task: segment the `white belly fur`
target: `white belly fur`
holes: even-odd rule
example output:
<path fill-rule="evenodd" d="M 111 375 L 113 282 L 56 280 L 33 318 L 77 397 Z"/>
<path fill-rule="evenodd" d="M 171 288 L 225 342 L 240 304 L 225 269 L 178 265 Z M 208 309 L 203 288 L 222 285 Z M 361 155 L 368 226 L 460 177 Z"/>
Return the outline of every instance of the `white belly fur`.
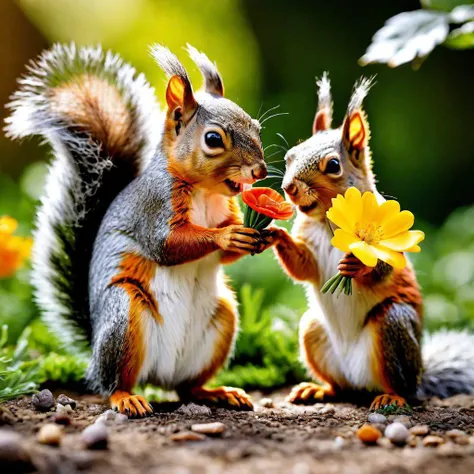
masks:
<path fill-rule="evenodd" d="M 307 296 L 309 309 L 304 319 L 314 318 L 326 328 L 332 349 L 326 358 L 336 381 L 343 387 L 374 389 L 380 388 L 374 379 L 371 370 L 370 359 L 373 348 L 373 340 L 369 328 L 363 325 L 367 314 L 378 302 L 377 297 L 366 291 L 358 292 L 357 284 L 353 281 L 353 294 L 349 296 L 342 294 L 322 294 L 318 288 L 311 284 L 307 285 Z M 294 229 L 298 235 L 303 235 L 306 242 L 315 255 L 320 271 L 321 282 L 323 283 L 337 273 L 337 267 L 339 260 L 343 257 L 343 253 L 330 244 L 331 235 L 325 223 L 312 222 L 309 226 L 304 216 L 298 220 Z M 305 320 L 302 325 L 306 324 Z"/>
<path fill-rule="evenodd" d="M 157 323 L 150 314 L 144 314 L 146 347 L 146 355 L 139 379 L 170 389 L 187 380 L 191 380 L 202 372 L 211 363 L 217 332 L 215 327 L 209 324 L 217 306 L 218 298 L 223 297 L 231 301 L 235 301 L 233 294 L 225 284 L 225 276 L 220 266 L 220 252 L 213 252 L 208 256 L 193 262 L 171 267 L 157 267 L 152 285 L 163 324 Z M 214 227 L 228 216 L 227 204 L 222 197 L 206 196 L 199 191 L 193 199 L 193 209 L 191 215 L 192 222 L 201 226 Z"/>

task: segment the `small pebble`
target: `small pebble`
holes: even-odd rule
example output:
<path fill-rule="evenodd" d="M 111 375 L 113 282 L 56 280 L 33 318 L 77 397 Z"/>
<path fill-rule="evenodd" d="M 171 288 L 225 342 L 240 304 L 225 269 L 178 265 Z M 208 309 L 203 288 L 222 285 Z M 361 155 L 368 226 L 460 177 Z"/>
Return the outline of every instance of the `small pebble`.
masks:
<path fill-rule="evenodd" d="M 42 426 L 38 432 L 37 439 L 39 443 L 53 446 L 57 446 L 60 444 L 62 436 L 62 431 L 60 427 L 56 424 L 49 423 Z"/>
<path fill-rule="evenodd" d="M 107 448 L 108 440 L 108 431 L 106 427 L 103 423 L 96 423 L 87 427 L 82 431 L 81 436 L 82 440 L 88 449 L 103 449 Z"/>
<path fill-rule="evenodd" d="M 0 432 L 0 464 L 1 472 L 29 472 L 33 470 L 29 452 L 25 448 L 23 439 L 21 435 L 11 430 L 2 429 Z"/>
<path fill-rule="evenodd" d="M 3 425 L 11 425 L 15 423 L 16 422 L 16 418 L 10 410 L 5 407 L 0 407 L 0 426 Z"/>
<path fill-rule="evenodd" d="M 327 404 L 318 412 L 321 414 L 334 414 L 335 412 L 335 407 L 331 404 Z"/>
<path fill-rule="evenodd" d="M 409 429 L 410 434 L 412 434 L 416 436 L 424 436 L 428 434 L 430 430 L 429 426 L 427 425 L 416 425 Z"/>
<path fill-rule="evenodd" d="M 469 443 L 469 438 L 465 432 L 461 430 L 457 429 L 453 429 L 446 432 L 446 436 L 457 444 L 462 445 L 468 445 Z"/>
<path fill-rule="evenodd" d="M 212 435 L 216 434 L 220 434 L 224 432 L 226 428 L 225 424 L 224 424 L 220 422 L 214 422 L 212 423 L 196 424 L 192 425 L 191 430 L 198 433 L 204 434 L 208 434 Z"/>
<path fill-rule="evenodd" d="M 345 443 L 345 439 L 341 436 L 337 436 L 334 440 L 334 445 L 337 449 L 341 449 L 344 445 Z"/>
<path fill-rule="evenodd" d="M 402 424 L 407 428 L 409 428 L 413 426 L 411 419 L 407 416 L 405 415 L 396 415 L 389 421 L 394 422 L 400 423 Z"/>
<path fill-rule="evenodd" d="M 55 413 L 52 418 L 52 421 L 57 424 L 60 425 L 67 426 L 71 424 L 71 420 L 69 416 L 67 414 L 63 413 Z"/>
<path fill-rule="evenodd" d="M 60 394 L 57 398 L 56 401 L 64 406 L 70 405 L 69 406 L 73 409 L 77 408 L 76 407 L 76 401 L 72 399 L 64 394 Z"/>
<path fill-rule="evenodd" d="M 393 444 L 397 445 L 401 445 L 405 444 L 408 438 L 409 434 L 408 430 L 405 425 L 399 422 L 395 422 L 387 426 L 385 430 L 385 435 Z"/>
<path fill-rule="evenodd" d="M 210 408 L 206 406 L 202 405 L 198 405 L 194 403 L 190 403 L 186 405 L 185 404 L 181 405 L 176 411 L 177 412 L 187 416 L 204 415 L 209 416 L 212 412 Z"/>
<path fill-rule="evenodd" d="M 444 439 L 442 437 L 434 435 L 428 435 L 430 436 L 426 436 L 423 440 L 423 445 L 426 447 L 436 447 L 444 443 Z"/>
<path fill-rule="evenodd" d="M 357 430 L 357 435 L 360 440 L 366 444 L 375 444 L 382 435 L 380 431 L 376 428 L 369 424 L 365 424 Z"/>
<path fill-rule="evenodd" d="M 181 432 L 175 433 L 170 436 L 170 439 L 174 441 L 202 441 L 206 439 L 206 436 L 202 434 L 196 432 L 188 431 L 183 431 Z"/>
<path fill-rule="evenodd" d="M 118 413 L 117 413 L 115 417 L 115 423 L 120 424 L 122 424 L 128 422 L 128 416 L 124 414 Z"/>
<path fill-rule="evenodd" d="M 378 424 L 383 424 L 387 423 L 387 419 L 384 415 L 377 413 L 370 413 L 368 417 L 368 422 Z"/>
<path fill-rule="evenodd" d="M 270 398 L 262 398 L 260 401 L 260 405 L 265 408 L 272 408 L 274 407 L 273 400 Z"/>
<path fill-rule="evenodd" d="M 56 407 L 56 412 L 60 414 L 69 414 L 73 412 L 73 410 L 70 405 L 67 405 L 65 406 L 59 403 L 58 403 Z"/>
<path fill-rule="evenodd" d="M 101 415 L 108 421 L 114 421 L 118 413 L 113 410 L 110 409 L 106 411 Z"/>
<path fill-rule="evenodd" d="M 466 436 L 466 433 L 464 431 L 457 429 L 453 429 L 451 430 L 450 430 L 445 433 L 447 437 L 453 439 L 453 438 L 462 437 Z"/>
<path fill-rule="evenodd" d="M 32 396 L 32 403 L 35 408 L 40 411 L 49 411 L 54 405 L 54 399 L 53 395 L 50 390 L 46 389 L 37 393 Z"/>

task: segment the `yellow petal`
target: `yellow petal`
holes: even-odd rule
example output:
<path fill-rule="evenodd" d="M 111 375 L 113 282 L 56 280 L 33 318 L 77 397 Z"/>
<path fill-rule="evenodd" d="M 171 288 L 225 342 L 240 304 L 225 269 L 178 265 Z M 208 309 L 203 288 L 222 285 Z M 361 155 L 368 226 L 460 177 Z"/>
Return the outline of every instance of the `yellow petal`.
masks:
<path fill-rule="evenodd" d="M 400 212 L 400 205 L 397 201 L 393 200 L 388 200 L 381 204 L 378 209 L 377 214 L 377 221 L 381 222 L 390 218 L 396 215 Z"/>
<path fill-rule="evenodd" d="M 421 249 L 419 245 L 414 245 L 414 246 L 407 249 L 404 251 L 407 252 L 417 253 L 421 252 Z"/>
<path fill-rule="evenodd" d="M 375 255 L 377 255 L 377 258 L 385 262 L 393 267 L 397 269 L 401 269 L 405 268 L 406 264 L 406 259 L 403 253 L 397 252 L 393 250 L 383 246 L 379 244 L 380 245 L 374 245 L 373 248 Z"/>
<path fill-rule="evenodd" d="M 396 235 L 404 232 L 408 230 L 414 223 L 414 215 L 409 211 L 403 211 L 393 216 L 388 219 L 381 222 L 384 234 L 384 239 L 388 239 Z"/>
<path fill-rule="evenodd" d="M 362 210 L 363 208 L 362 214 L 364 222 L 374 222 L 376 214 L 378 210 L 378 206 L 376 198 L 374 194 L 370 192 L 365 192 L 362 197 Z"/>
<path fill-rule="evenodd" d="M 8 216 L 4 216 L 0 217 L 0 233 L 9 234 L 13 234 L 17 228 L 18 226 L 18 222 L 14 219 Z"/>
<path fill-rule="evenodd" d="M 358 241 L 350 245 L 350 251 L 364 264 L 369 267 L 375 267 L 378 259 L 373 250 L 373 247 L 362 241 Z"/>
<path fill-rule="evenodd" d="M 326 214 L 328 219 L 336 225 L 343 230 L 348 233 L 355 233 L 355 224 L 348 213 L 345 213 L 336 207 L 332 207 L 332 208 L 328 210 Z"/>
<path fill-rule="evenodd" d="M 360 191 L 356 187 L 351 187 L 346 191 L 345 196 L 346 212 L 348 212 L 354 222 L 359 222 L 362 217 L 362 199 Z"/>
<path fill-rule="evenodd" d="M 353 236 L 341 229 L 337 229 L 334 233 L 334 236 L 331 241 L 331 244 L 335 247 L 346 253 L 350 252 L 350 245 L 359 240 L 354 236 Z"/>
<path fill-rule="evenodd" d="M 423 232 L 418 230 L 413 231 L 406 231 L 399 234 L 389 239 L 382 240 L 379 244 L 396 251 L 403 252 L 417 244 L 423 240 L 425 236 Z"/>

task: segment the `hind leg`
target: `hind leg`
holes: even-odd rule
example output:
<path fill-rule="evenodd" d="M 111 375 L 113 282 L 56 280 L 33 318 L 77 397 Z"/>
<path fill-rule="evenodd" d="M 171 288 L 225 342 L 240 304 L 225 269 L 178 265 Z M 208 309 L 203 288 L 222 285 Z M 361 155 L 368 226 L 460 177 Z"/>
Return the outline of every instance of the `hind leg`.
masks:
<path fill-rule="evenodd" d="M 377 381 L 384 394 L 376 396 L 370 407 L 371 410 L 376 410 L 392 405 L 402 407 L 406 405 L 406 397 L 413 396 L 419 383 L 422 371 L 421 348 L 420 349 L 421 329 L 420 319 L 416 310 L 411 305 L 404 303 L 393 303 L 390 299 L 374 307 L 369 314 L 367 325 L 372 334 L 374 345 L 371 367 L 373 378 Z"/>
<path fill-rule="evenodd" d="M 308 312 L 302 318 L 300 326 L 300 348 L 304 361 L 310 372 L 321 383 L 304 382 L 294 387 L 286 400 L 295 404 L 308 404 L 330 400 L 335 396 L 338 389 L 337 379 L 342 377 L 326 331 L 322 324 Z"/>
<path fill-rule="evenodd" d="M 218 302 L 218 305 L 209 325 L 209 331 L 213 331 L 215 335 L 213 342 L 212 358 L 210 362 L 195 379 L 188 381 L 177 388 L 177 392 L 181 400 L 186 401 L 194 401 L 229 408 L 243 410 L 252 410 L 253 406 L 249 396 L 241 389 L 230 387 L 205 388 L 204 384 L 212 378 L 224 364 L 228 358 L 233 347 L 237 329 L 237 318 L 235 304 L 232 297 L 221 297 Z"/>
<path fill-rule="evenodd" d="M 120 288 L 110 287 L 103 298 L 100 312 L 93 314 L 94 328 L 93 353 L 93 361 L 88 372 L 88 378 L 93 386 L 98 386 L 102 393 L 110 394 L 111 407 L 116 410 L 131 417 L 143 417 L 153 412 L 152 408 L 144 398 L 132 394 L 132 390 L 137 381 L 143 362 L 145 353 L 142 324 L 143 308 L 135 306 L 128 296 L 127 292 Z"/>

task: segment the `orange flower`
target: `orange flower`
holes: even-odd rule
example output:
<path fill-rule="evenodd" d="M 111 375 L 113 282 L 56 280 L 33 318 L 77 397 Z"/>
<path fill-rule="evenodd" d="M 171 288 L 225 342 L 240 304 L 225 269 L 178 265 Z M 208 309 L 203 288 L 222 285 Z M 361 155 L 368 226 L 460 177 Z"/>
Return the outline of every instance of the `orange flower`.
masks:
<path fill-rule="evenodd" d="M 13 235 L 17 228 L 18 224 L 16 220 L 4 215 L 3 217 L 0 217 L 0 278 L 5 278 L 14 274 L 16 270 L 23 266 L 25 260 L 30 254 L 32 243 L 32 239 Z"/>
<path fill-rule="evenodd" d="M 293 205 L 285 200 L 278 192 L 271 188 L 265 187 L 257 187 L 244 191 L 242 194 L 242 198 L 244 203 L 257 212 L 273 219 L 282 220 L 288 220 L 293 216 L 294 212 Z"/>

